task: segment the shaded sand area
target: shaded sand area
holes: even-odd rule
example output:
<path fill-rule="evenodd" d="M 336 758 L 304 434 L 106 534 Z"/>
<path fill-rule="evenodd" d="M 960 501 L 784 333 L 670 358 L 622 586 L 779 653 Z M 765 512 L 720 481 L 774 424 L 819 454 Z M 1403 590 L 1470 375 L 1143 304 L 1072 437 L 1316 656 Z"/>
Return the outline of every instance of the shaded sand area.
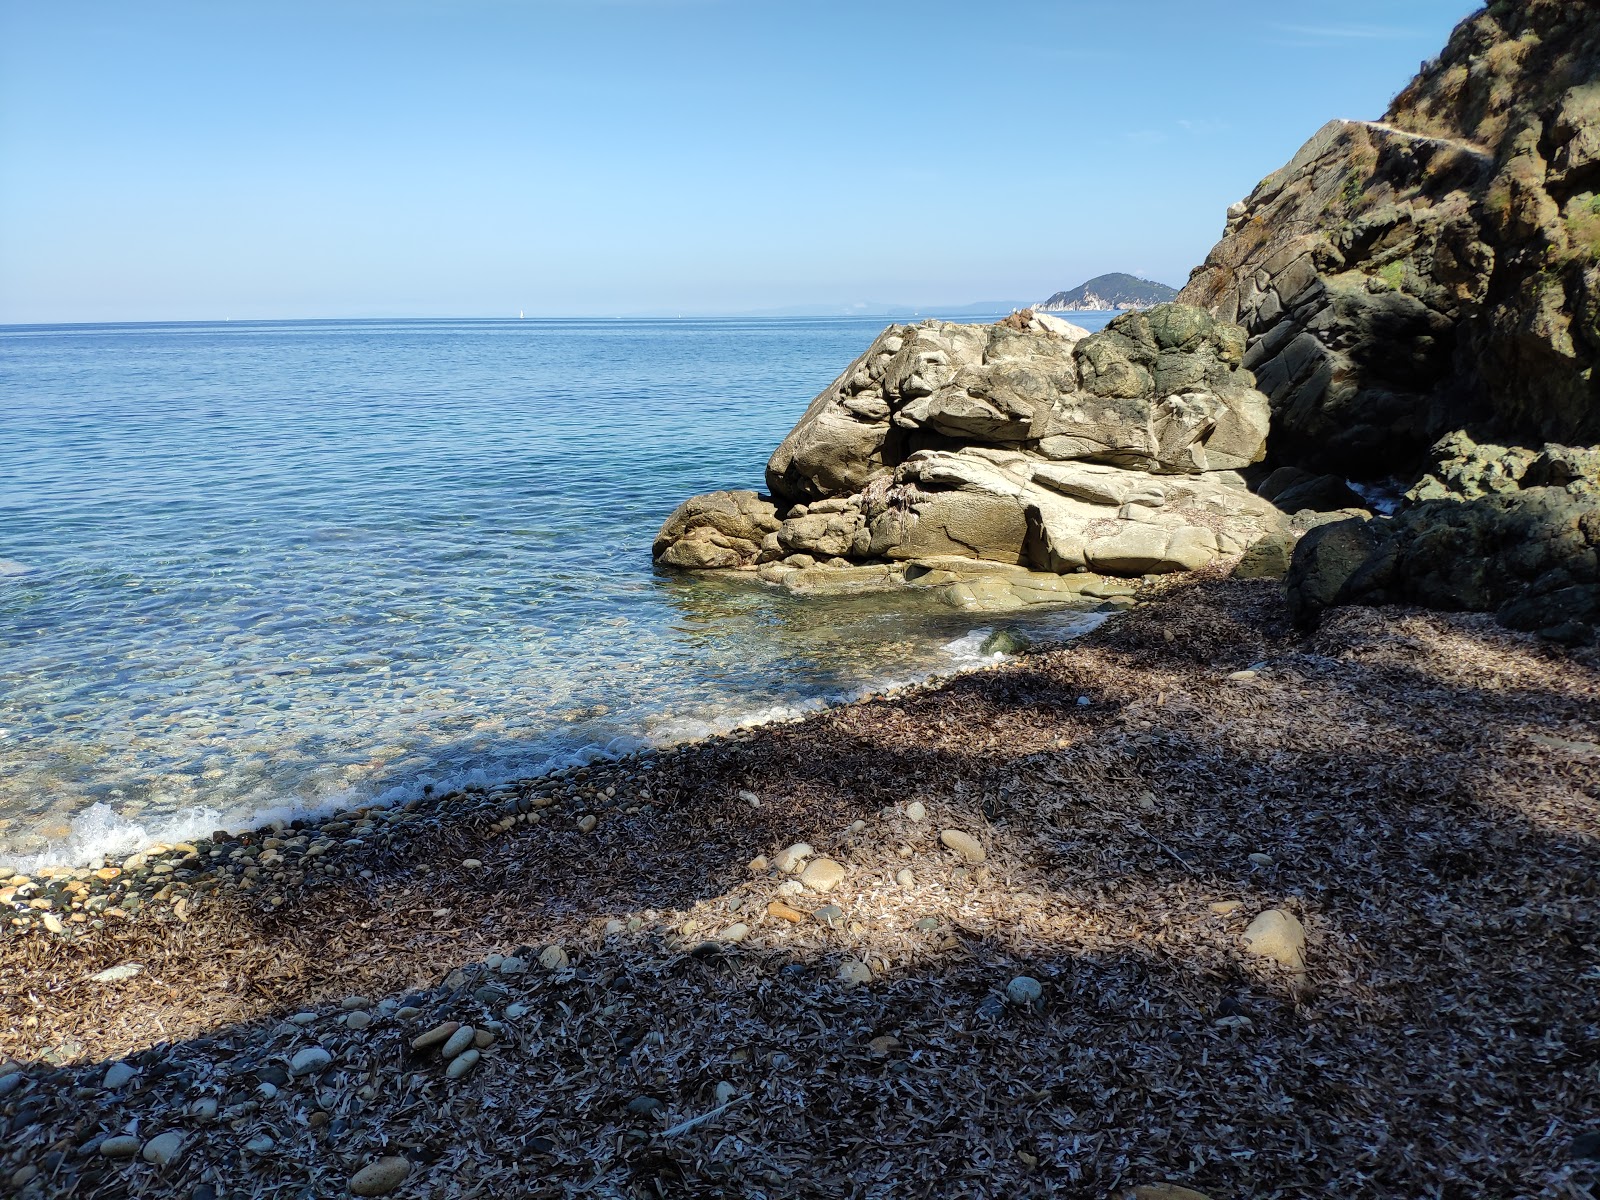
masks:
<path fill-rule="evenodd" d="M 1222 1197 L 1592 1194 L 1600 1117 L 1600 659 L 1502 631 L 1486 617 L 1344 609 L 1308 638 L 1288 630 L 1274 584 L 1181 583 L 1078 643 L 929 689 L 443 806 L 314 836 L 294 872 L 144 910 L 76 938 L 11 932 L 0 948 L 1 1055 L 22 1065 L 0 1079 L 0 1191 L 21 1196 L 338 1197 L 361 1168 L 360 1188 L 400 1196 L 1101 1196 L 1166 1179 Z M 1292 914 L 1305 928 L 1304 973 L 1250 953 L 1243 931 L 1269 908 Z M 841 867 L 797 879 L 755 862 L 800 841 Z M 960 857 L 940 837 L 963 830 L 982 850 Z"/>

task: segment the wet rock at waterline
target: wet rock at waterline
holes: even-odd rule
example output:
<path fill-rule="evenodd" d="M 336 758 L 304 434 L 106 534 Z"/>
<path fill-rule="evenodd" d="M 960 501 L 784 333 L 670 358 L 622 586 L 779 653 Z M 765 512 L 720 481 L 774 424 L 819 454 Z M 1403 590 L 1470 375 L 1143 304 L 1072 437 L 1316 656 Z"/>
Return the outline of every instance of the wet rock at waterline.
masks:
<path fill-rule="evenodd" d="M 889 328 L 814 401 L 767 465 L 770 500 L 750 492 L 717 492 L 691 498 L 668 518 L 654 544 L 654 557 L 664 565 L 694 569 L 761 567 L 761 578 L 800 594 L 856 594 L 922 585 L 956 608 L 987 610 L 1090 600 L 1105 577 L 1187 571 L 1242 554 L 1264 536 L 1286 533 L 1287 518 L 1275 505 L 1250 493 L 1238 472 L 1264 456 L 1268 406 L 1243 364 L 1244 332 L 1193 307 L 1165 305 L 1117 318 L 1098 334 L 1021 313 L 990 327 L 931 321 Z M 972 563 L 1022 570 L 1028 577 L 965 577 Z"/>

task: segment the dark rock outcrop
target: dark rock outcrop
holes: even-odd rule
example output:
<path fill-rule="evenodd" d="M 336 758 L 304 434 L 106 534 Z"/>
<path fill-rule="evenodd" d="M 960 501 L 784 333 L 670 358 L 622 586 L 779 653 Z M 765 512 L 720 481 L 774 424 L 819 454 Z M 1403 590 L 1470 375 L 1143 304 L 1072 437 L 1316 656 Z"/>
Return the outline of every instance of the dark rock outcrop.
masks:
<path fill-rule="evenodd" d="M 1291 611 L 1300 624 L 1313 625 L 1325 609 L 1340 605 L 1406 603 L 1444 609 L 1495 612 L 1503 624 L 1565 641 L 1589 641 L 1600 616 L 1600 511 L 1591 498 L 1556 487 L 1537 487 L 1468 501 L 1431 501 L 1416 505 L 1395 517 L 1337 522 L 1310 531 L 1297 547 L 1286 583 Z"/>

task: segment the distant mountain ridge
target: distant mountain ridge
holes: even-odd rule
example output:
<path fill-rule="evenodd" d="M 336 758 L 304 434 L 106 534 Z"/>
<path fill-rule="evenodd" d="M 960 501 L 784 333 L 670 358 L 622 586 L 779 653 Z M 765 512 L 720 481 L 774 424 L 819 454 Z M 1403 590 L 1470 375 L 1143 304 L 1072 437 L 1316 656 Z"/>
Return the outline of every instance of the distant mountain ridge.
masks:
<path fill-rule="evenodd" d="M 1096 277 L 1069 291 L 1058 292 L 1033 307 L 1035 311 L 1054 312 L 1142 309 L 1174 300 L 1178 294 L 1177 289 L 1155 281 L 1142 279 L 1125 273 L 1110 273 Z"/>

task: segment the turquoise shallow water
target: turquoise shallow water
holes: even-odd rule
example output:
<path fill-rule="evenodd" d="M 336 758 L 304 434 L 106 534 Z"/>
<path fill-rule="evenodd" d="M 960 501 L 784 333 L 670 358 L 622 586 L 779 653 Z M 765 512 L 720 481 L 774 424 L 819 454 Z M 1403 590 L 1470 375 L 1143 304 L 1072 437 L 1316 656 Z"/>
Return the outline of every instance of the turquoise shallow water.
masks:
<path fill-rule="evenodd" d="M 971 664 L 981 620 L 901 602 L 799 603 L 771 590 L 657 572 L 648 549 L 660 521 L 685 495 L 718 487 L 760 487 L 764 459 L 811 399 L 881 328 L 877 318 L 693 321 L 439 321 L 0 328 L 0 862 L 78 861 L 160 839 L 314 809 L 501 779 L 795 712 L 881 685 Z M 1029 619 L 1059 633 L 1083 618 L 1061 612 Z"/>

